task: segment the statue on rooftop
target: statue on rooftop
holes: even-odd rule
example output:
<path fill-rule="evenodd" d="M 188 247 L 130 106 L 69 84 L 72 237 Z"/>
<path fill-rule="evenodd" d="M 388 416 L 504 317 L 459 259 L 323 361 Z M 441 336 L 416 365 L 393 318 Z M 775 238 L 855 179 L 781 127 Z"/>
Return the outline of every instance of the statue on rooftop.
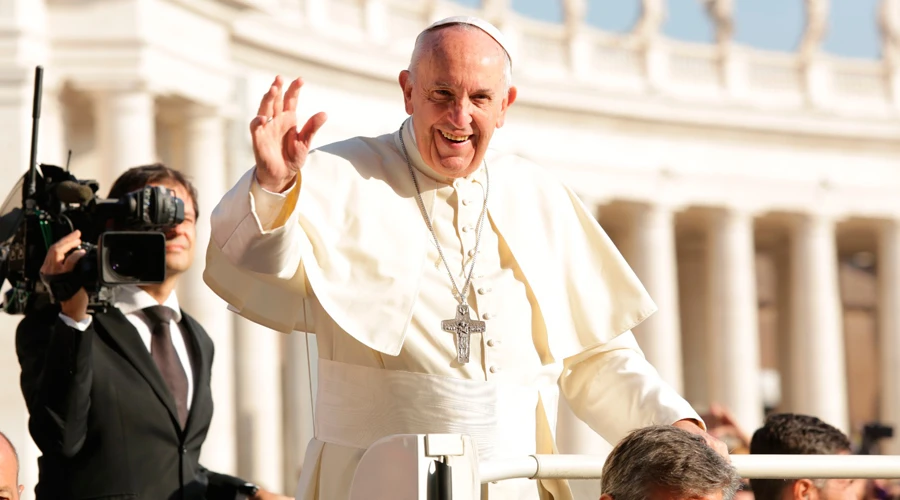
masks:
<path fill-rule="evenodd" d="M 882 39 L 882 56 L 884 60 L 889 67 L 894 68 L 900 65 L 900 0 L 882 0 L 879 12 L 878 22 Z"/>
<path fill-rule="evenodd" d="M 587 0 L 562 0 L 563 15 L 564 23 L 566 27 L 566 31 L 570 36 L 579 32 L 584 23 L 587 14 L 588 6 Z"/>
<path fill-rule="evenodd" d="M 632 35 L 638 39 L 645 42 L 649 42 L 655 39 L 660 35 L 662 26 L 666 19 L 665 0 L 641 0 L 642 9 L 641 16 L 635 25 L 632 31 Z"/>
<path fill-rule="evenodd" d="M 732 41 L 734 30 L 734 0 L 701 0 L 715 26 L 715 36 L 717 45 L 724 47 Z"/>
<path fill-rule="evenodd" d="M 799 53 L 802 60 L 807 62 L 816 55 L 819 51 L 827 33 L 828 20 L 830 8 L 829 0 L 805 0 L 806 13 L 807 21 L 805 30 L 799 46 Z"/>

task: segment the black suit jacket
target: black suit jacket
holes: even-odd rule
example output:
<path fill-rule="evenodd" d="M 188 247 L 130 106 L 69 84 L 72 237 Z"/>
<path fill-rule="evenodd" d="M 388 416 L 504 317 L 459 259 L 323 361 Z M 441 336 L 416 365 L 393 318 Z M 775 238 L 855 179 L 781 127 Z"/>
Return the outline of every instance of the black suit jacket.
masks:
<path fill-rule="evenodd" d="M 117 308 L 94 315 L 91 326 L 84 332 L 69 327 L 58 316 L 58 306 L 48 306 L 25 317 L 17 327 L 16 344 L 21 370 L 21 386 L 30 414 L 29 429 L 42 454 L 39 460 L 39 482 L 36 488 L 36 500 L 67 499 L 138 499 L 165 500 L 234 499 L 240 479 L 209 472 L 198 464 L 201 446 L 205 440 L 213 412 L 210 378 L 214 352 L 212 340 L 197 322 L 182 311 L 182 325 L 187 331 L 185 338 L 193 369 L 194 390 L 188 419 L 184 431 L 179 427 L 174 400 L 151 356 L 134 327 Z"/>

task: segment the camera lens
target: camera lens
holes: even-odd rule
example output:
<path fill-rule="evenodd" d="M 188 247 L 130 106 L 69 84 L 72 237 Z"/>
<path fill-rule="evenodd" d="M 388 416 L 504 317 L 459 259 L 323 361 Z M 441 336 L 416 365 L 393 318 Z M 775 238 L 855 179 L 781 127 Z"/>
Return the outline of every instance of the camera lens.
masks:
<path fill-rule="evenodd" d="M 141 274 L 138 268 L 141 259 L 136 254 L 136 249 L 127 247 L 121 247 L 113 250 L 110 255 L 110 267 L 118 274 L 126 276 L 132 276 Z"/>
<path fill-rule="evenodd" d="M 100 281 L 105 284 L 142 283 L 159 283 L 165 279 L 166 268 L 165 235 L 160 232 L 114 232 L 105 232 L 101 238 L 102 257 Z"/>

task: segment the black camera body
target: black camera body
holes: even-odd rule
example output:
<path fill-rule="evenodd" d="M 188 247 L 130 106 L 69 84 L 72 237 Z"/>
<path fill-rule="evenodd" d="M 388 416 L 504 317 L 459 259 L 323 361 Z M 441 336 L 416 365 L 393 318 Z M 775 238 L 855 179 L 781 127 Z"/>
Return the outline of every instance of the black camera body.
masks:
<path fill-rule="evenodd" d="M 156 186 L 148 186 L 125 195 L 120 199 L 102 199 L 97 196 L 98 182 L 91 180 L 79 180 L 66 170 L 54 165 L 40 164 L 40 176 L 35 162 L 37 121 L 39 116 L 40 90 L 42 69 L 38 66 L 35 85 L 35 124 L 32 134 L 32 162 L 30 171 L 23 176 L 0 209 L 0 286 L 7 279 L 12 287 L 7 293 L 2 309 L 11 314 L 20 314 L 51 301 L 65 299 L 67 289 L 73 293 L 83 286 L 88 293 L 90 311 L 104 310 L 110 304 L 110 286 L 128 284 L 140 285 L 163 282 L 166 276 L 166 233 L 184 220 L 184 203 L 171 190 Z M 87 251 L 71 273 L 49 279 L 41 275 L 40 270 L 50 245 L 76 230 L 81 231 L 82 249 Z"/>
<path fill-rule="evenodd" d="M 15 228 L 11 238 L 1 244 L 6 250 L 0 250 L 0 280 L 7 279 L 11 285 L 4 308 L 10 314 L 24 313 L 36 298 L 40 303 L 51 299 L 51 286 L 39 274 L 50 245 L 77 229 L 81 232 L 82 248 L 88 251 L 65 281 L 76 290 L 83 286 L 90 297 L 89 309 L 96 311 L 108 305 L 110 286 L 126 284 L 149 284 L 162 282 L 166 276 L 166 232 L 184 220 L 184 204 L 170 190 L 160 187 L 148 186 L 127 194 L 120 199 L 103 199 L 96 196 L 98 185 L 95 181 L 80 181 L 60 167 L 42 164 L 34 195 L 23 200 L 25 206 L 11 210 L 0 219 L 0 238 L 8 225 Z M 20 184 L 27 183 L 27 175 Z"/>

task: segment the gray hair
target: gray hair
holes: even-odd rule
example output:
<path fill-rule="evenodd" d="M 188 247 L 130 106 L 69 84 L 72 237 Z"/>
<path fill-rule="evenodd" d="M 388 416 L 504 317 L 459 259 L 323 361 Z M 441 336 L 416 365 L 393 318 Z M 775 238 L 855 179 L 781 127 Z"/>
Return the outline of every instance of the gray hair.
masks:
<path fill-rule="evenodd" d="M 635 430 L 618 443 L 607 458 L 602 471 L 602 493 L 611 496 L 615 500 L 644 500 L 651 497 L 654 490 L 662 488 L 673 494 L 684 497 L 702 497 L 721 491 L 725 500 L 733 498 L 740 484 L 740 478 L 734 468 L 699 436 L 670 425 L 657 425 Z"/>
<path fill-rule="evenodd" d="M 408 69 L 413 76 L 414 74 L 413 69 L 426 50 L 426 44 L 429 34 L 434 33 L 440 30 L 453 27 L 467 31 L 478 31 L 484 33 L 481 29 L 473 25 L 465 23 L 449 23 L 433 27 L 425 30 L 417 36 Z M 508 52 L 498 43 L 498 46 L 503 52 L 505 60 L 503 79 L 506 92 L 512 87 L 512 78 L 511 59 Z"/>

